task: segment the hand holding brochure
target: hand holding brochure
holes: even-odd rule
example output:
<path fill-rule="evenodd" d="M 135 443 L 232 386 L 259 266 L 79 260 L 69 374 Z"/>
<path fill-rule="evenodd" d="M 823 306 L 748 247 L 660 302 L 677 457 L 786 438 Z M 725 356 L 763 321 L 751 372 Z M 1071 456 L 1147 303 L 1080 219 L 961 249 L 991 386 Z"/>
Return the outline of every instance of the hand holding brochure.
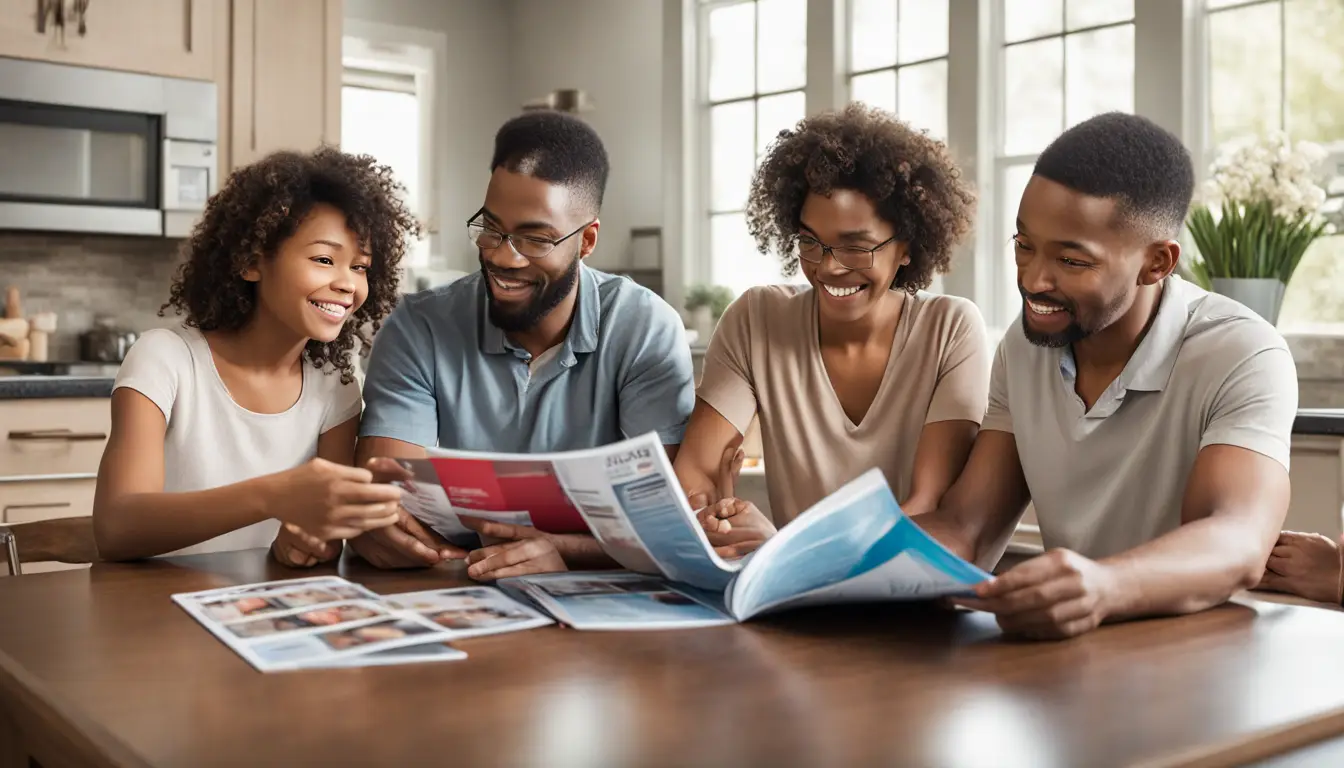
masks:
<path fill-rule="evenodd" d="M 990 575 L 951 553 L 904 515 L 880 470 L 870 470 L 812 507 L 745 559 L 723 560 L 715 552 L 682 491 L 657 436 L 652 434 L 596 449 L 524 456 L 488 455 L 494 473 L 507 472 L 514 461 L 552 477 L 608 555 L 633 573 L 551 574 L 504 580 L 499 585 L 520 591 L 561 620 L 576 627 L 691 626 L 747 620 L 759 614 L 809 604 L 922 599 L 969 592 L 971 587 Z M 460 525 L 455 516 L 481 514 L 452 502 L 453 495 L 420 488 L 406 504 L 413 515 L 443 533 Z M 433 466 L 443 452 L 434 451 L 428 460 L 409 462 L 417 478 L 434 476 L 424 465 Z M 511 510 L 521 519 L 530 514 L 527 509 Z M 420 502 L 431 497 L 441 501 L 427 505 Z"/>
<path fill-rule="evenodd" d="M 528 629 L 553 623 L 550 619 L 490 587 L 471 587 L 381 596 L 339 577 L 325 576 L 262 583 L 172 595 L 172 599 L 202 625 L 260 671 L 363 666 L 463 659 L 466 654 L 445 644 L 451 641 L 488 634 Z"/>

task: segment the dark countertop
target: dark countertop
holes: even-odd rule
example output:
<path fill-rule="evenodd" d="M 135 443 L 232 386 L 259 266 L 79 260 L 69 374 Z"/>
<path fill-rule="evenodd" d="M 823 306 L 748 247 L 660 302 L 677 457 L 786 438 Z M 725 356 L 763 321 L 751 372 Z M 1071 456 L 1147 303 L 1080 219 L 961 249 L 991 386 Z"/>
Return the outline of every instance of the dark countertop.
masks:
<path fill-rule="evenodd" d="M 1293 428 L 1294 434 L 1320 435 L 1335 435 L 1344 436 L 1344 408 L 1338 409 L 1299 409 Z"/>
<path fill-rule="evenodd" d="M 105 398 L 111 396 L 114 378 L 102 376 L 49 376 L 33 375 L 0 377 L 0 400 L 16 399 L 71 398 Z"/>
<path fill-rule="evenodd" d="M 101 376 L 13 376 L 0 378 L 0 400 L 11 399 L 67 398 L 110 397 L 114 378 Z M 1344 408 L 1336 409 L 1299 409 L 1293 428 L 1294 434 L 1318 435 L 1344 435 Z"/>

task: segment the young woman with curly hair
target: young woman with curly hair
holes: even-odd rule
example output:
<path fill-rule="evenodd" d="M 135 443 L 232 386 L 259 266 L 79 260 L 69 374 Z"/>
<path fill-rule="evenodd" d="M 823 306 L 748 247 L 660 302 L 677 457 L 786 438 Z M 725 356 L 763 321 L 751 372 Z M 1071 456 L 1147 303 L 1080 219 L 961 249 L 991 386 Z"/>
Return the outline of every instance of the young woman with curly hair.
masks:
<path fill-rule="evenodd" d="M 400 491 L 394 486 L 372 483 L 370 471 L 352 467 L 362 400 L 351 353 L 357 339 L 375 330 L 397 302 L 398 265 L 419 227 L 401 199 L 401 189 L 388 169 L 368 158 L 325 148 L 310 154 L 279 152 L 234 173 L 210 202 L 184 249 L 185 257 L 160 315 L 170 308 L 183 317 L 179 325 L 145 332 L 128 353 L 113 384 L 111 433 L 99 471 L 93 520 L 100 556 L 114 560 L 267 546 L 285 564 L 303 566 L 337 557 L 341 540 L 396 521 Z"/>
<path fill-rule="evenodd" d="M 733 497 L 734 464 L 740 465 L 740 443 L 754 416 L 759 416 L 772 517 L 782 525 L 872 466 L 882 469 L 908 514 L 932 510 L 963 467 L 987 405 L 990 352 L 981 316 L 970 300 L 924 292 L 936 274 L 947 270 L 954 247 L 971 227 L 976 197 L 943 145 L 883 111 L 853 104 L 840 111 L 814 115 L 779 135 L 755 175 L 746 208 L 747 224 L 762 253 L 781 253 L 786 274 L 801 269 L 809 285 L 770 285 L 749 289 L 727 309 L 709 345 L 695 409 L 674 467 L 712 542 L 726 555 L 741 555 L 775 532 L 774 524 L 752 505 Z"/>

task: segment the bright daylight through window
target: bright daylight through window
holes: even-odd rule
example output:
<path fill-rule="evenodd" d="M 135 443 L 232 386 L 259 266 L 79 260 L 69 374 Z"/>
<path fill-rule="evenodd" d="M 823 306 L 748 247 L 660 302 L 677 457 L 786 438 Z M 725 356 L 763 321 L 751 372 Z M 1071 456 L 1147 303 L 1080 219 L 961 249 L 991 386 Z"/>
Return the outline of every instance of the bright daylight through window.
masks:
<path fill-rule="evenodd" d="M 916 128 L 927 130 L 932 137 L 947 140 L 948 55 L 949 6 L 947 0 L 852 0 L 850 13 L 849 78 L 850 98 L 897 114 Z"/>
<path fill-rule="evenodd" d="M 407 189 L 407 205 L 423 221 L 426 216 L 425 193 L 427 179 L 422 178 L 422 140 L 421 99 L 415 75 L 411 73 L 357 68 L 346 64 L 341 100 L 341 142 L 343 151 L 371 155 L 392 169 L 395 176 Z M 413 268 L 427 266 L 429 261 L 428 240 L 423 238 L 410 246 L 404 266 Z"/>
<path fill-rule="evenodd" d="M 755 168 L 777 133 L 796 124 L 805 114 L 806 57 L 806 0 L 756 0 L 747 2 L 706 4 L 703 8 L 701 29 L 708 46 L 708 71 L 703 80 L 708 149 L 702 180 L 707 181 L 702 197 L 708 209 L 709 282 L 729 287 L 736 295 L 755 285 L 785 282 L 777 255 L 759 253 L 747 230 L 743 210 Z"/>
<path fill-rule="evenodd" d="M 1332 152 L 1333 166 L 1344 157 L 1344 31 L 1344 4 L 1338 0 L 1208 0 L 1207 24 L 1209 131 L 1211 161 L 1218 146 L 1283 128 L 1291 139 L 1317 142 Z M 1278 325 L 1283 330 L 1305 330 L 1333 326 L 1336 332 L 1344 323 L 1344 221 L 1339 218 L 1344 202 L 1344 176 L 1336 172 L 1325 188 L 1331 198 L 1325 206 L 1340 234 L 1321 238 L 1309 248 L 1287 288 Z"/>
<path fill-rule="evenodd" d="M 1062 131 L 1090 117 L 1108 111 L 1134 112 L 1134 0 L 1003 0 L 1002 45 L 997 88 L 999 121 L 995 167 L 994 242 L 988 252 L 994 255 L 995 284 L 999 286 L 993 307 L 982 306 L 987 322 L 1002 329 L 1012 322 L 1021 310 L 1011 238 L 1015 234 L 1017 207 L 1039 153 Z"/>

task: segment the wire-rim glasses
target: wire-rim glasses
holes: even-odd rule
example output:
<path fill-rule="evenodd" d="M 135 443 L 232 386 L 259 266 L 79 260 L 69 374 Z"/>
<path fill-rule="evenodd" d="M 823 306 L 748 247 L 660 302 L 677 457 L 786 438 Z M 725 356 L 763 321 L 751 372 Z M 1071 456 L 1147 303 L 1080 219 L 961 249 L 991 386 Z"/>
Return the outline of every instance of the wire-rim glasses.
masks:
<path fill-rule="evenodd" d="M 875 253 L 895 241 L 894 236 L 871 248 L 864 248 L 856 246 L 832 246 L 824 244 L 810 235 L 800 234 L 797 238 L 797 250 L 799 258 L 810 263 L 819 264 L 823 261 L 826 253 L 830 253 L 841 266 L 851 270 L 862 270 L 871 268 L 875 259 Z"/>
<path fill-rule="evenodd" d="M 483 250 L 492 250 L 499 247 L 507 240 L 515 252 L 529 260 L 539 260 L 545 258 L 561 243 L 578 234 L 597 220 L 590 221 L 567 235 L 555 240 L 528 235 L 506 234 L 488 226 L 480 220 L 482 211 L 478 211 L 467 221 L 467 232 L 470 243 Z"/>

